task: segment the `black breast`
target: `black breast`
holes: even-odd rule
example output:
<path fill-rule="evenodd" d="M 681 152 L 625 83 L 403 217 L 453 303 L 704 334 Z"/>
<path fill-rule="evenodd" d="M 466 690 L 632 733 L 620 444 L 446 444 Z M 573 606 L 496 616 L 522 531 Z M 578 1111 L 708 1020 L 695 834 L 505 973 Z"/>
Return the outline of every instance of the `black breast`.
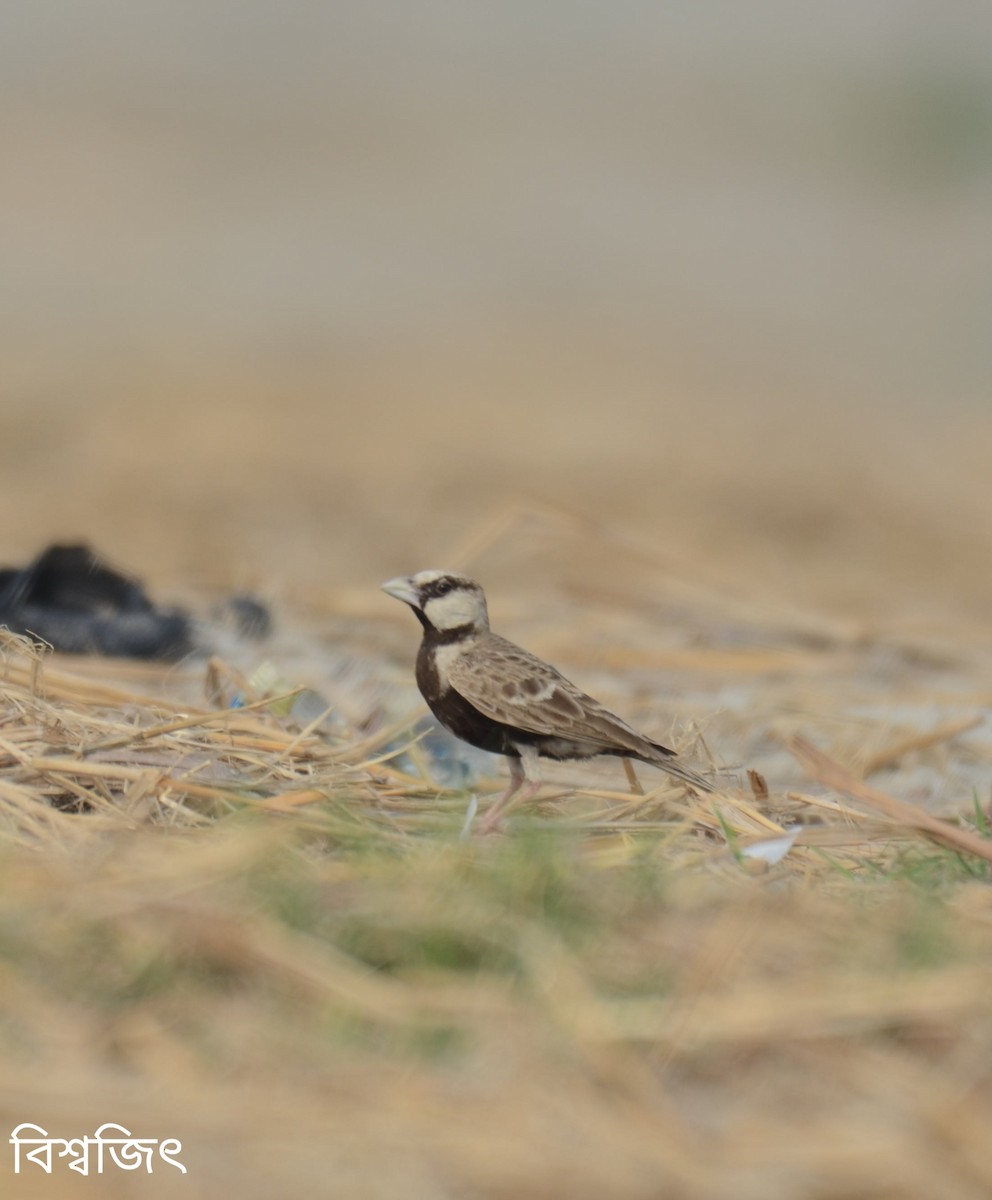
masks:
<path fill-rule="evenodd" d="M 416 678 L 419 689 L 431 710 L 441 724 L 456 736 L 474 746 L 490 752 L 517 757 L 518 753 L 511 743 L 511 734 L 520 739 L 519 733 L 508 726 L 487 717 L 451 688 L 443 689 L 435 660 L 436 643 L 426 635 L 419 650 L 416 667 Z"/>

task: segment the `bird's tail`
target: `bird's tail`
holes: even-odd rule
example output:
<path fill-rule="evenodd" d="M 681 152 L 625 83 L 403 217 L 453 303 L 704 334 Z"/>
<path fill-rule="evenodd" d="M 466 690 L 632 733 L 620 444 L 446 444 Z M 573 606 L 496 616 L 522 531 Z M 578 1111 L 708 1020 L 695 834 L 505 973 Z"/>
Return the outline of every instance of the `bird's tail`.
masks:
<path fill-rule="evenodd" d="M 715 789 L 713 784 L 691 770 L 669 760 L 657 763 L 660 768 L 669 774 L 706 793 L 712 793 Z"/>
<path fill-rule="evenodd" d="M 715 786 L 700 775 L 679 763 L 674 752 L 659 744 L 651 742 L 651 747 L 656 753 L 651 757 L 644 756 L 645 761 L 701 791 L 708 793 L 714 792 Z"/>

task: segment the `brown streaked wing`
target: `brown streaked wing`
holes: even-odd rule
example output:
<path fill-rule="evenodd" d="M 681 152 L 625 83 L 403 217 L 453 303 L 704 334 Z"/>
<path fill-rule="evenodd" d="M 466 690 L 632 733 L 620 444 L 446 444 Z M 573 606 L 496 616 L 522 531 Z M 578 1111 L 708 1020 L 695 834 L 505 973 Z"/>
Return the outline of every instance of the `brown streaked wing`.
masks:
<path fill-rule="evenodd" d="M 620 747 L 641 754 L 658 753 L 658 748 L 591 697 L 582 692 L 551 666 L 497 635 L 490 635 L 464 652 L 448 668 L 448 680 L 453 688 L 487 717 L 530 733 L 568 739 L 609 749 Z"/>

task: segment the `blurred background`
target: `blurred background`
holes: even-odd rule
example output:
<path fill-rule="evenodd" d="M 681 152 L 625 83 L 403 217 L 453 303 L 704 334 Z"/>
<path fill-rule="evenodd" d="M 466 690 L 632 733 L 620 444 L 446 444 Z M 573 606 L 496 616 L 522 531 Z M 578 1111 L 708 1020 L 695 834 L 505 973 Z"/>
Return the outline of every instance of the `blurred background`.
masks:
<path fill-rule="evenodd" d="M 932 625 L 988 616 L 992 519 L 987 486 L 992 368 L 992 8 L 965 0 L 824 5 L 707 3 L 331 3 L 297 0 L 162 4 L 44 0 L 0 12 L 0 325 L 4 560 L 23 561 L 50 538 L 83 537 L 160 588 L 248 585 L 316 599 L 341 588 L 370 589 L 384 576 L 445 561 L 509 502 L 604 522 L 660 551 L 677 571 L 747 591 L 756 584 L 833 613 L 892 616 Z M 483 577 L 516 586 L 549 557 L 522 553 Z M 607 553 L 584 559 L 580 536 L 567 553 L 575 573 L 620 569 Z"/>

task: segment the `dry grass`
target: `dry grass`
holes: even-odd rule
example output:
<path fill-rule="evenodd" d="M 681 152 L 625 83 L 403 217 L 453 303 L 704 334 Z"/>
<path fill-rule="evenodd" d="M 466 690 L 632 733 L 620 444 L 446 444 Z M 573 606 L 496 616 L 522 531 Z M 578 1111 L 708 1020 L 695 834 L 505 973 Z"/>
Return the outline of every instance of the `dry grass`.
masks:
<path fill-rule="evenodd" d="M 95 1180 L 22 1173 L 11 1195 L 213 1197 L 229 1190 L 244 1195 L 686 1197 L 987 1197 L 992 1185 L 986 1142 L 992 1115 L 992 967 L 986 772 L 989 749 L 979 731 L 982 658 L 962 672 L 951 648 L 876 639 L 802 615 L 742 604 L 658 570 L 642 547 L 625 547 L 636 588 L 626 598 L 565 595 L 518 634 L 607 686 L 625 674 L 630 693 L 603 697 L 657 725 L 657 677 L 677 680 L 685 724 L 670 731 L 701 766 L 712 746 L 731 767 L 717 795 L 697 798 L 643 771 L 638 795 L 616 769 L 563 771 L 505 838 L 463 838 L 468 791 L 440 787 L 403 711 L 384 711 L 409 669 L 370 653 L 375 686 L 352 690 L 333 736 L 316 719 L 299 728 L 277 696 L 241 709 L 189 703 L 202 686 L 219 701 L 238 672 L 220 662 L 173 671 L 48 660 L 25 641 L 4 635 L 0 751 L 0 1107 L 9 1128 L 26 1119 L 73 1137 L 114 1119 L 149 1136 L 181 1138 L 187 1177 L 161 1167 L 139 1185 L 119 1171 Z M 328 618 L 356 644 L 413 644 L 408 626 L 385 627 L 344 595 Z M 461 548 L 461 562 L 480 564 L 518 519 L 499 513 Z M 669 622 L 636 610 L 647 571 Z M 646 633 L 676 623 L 691 592 L 693 619 L 676 640 Z M 778 863 L 761 854 L 799 825 L 798 837 Z M 878 701 L 880 661 L 897 705 Z M 482 780 L 480 804 L 499 781 Z"/>

